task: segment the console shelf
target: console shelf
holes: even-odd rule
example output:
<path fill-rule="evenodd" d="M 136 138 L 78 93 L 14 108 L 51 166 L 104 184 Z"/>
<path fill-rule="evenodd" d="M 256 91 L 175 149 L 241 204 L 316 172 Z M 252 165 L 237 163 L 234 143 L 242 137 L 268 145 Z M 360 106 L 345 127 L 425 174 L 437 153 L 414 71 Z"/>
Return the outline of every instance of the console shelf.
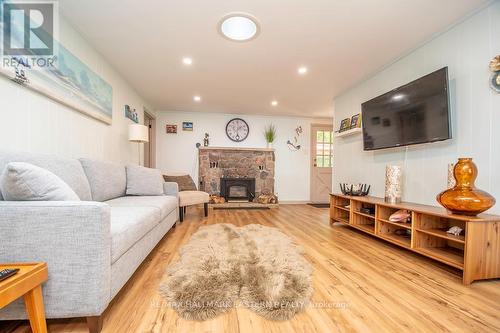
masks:
<path fill-rule="evenodd" d="M 387 220 L 379 218 L 378 220 L 381 222 L 382 222 L 394 225 L 400 227 L 408 229 L 410 229 L 412 228 L 411 223 L 400 223 Z"/>
<path fill-rule="evenodd" d="M 340 206 L 335 206 L 335 208 L 349 212 L 351 211 L 349 210 L 351 209 L 347 208 Z"/>
<path fill-rule="evenodd" d="M 447 233 L 446 230 L 442 229 L 426 229 L 428 230 L 422 229 L 416 229 L 417 231 L 445 239 L 459 243 L 465 244 L 465 236 L 463 235 L 458 235 L 456 236 L 452 234 Z"/>
<path fill-rule="evenodd" d="M 467 216 L 451 214 L 442 208 L 411 203 L 388 204 L 381 198 L 348 196 L 340 194 L 331 194 L 330 222 L 340 222 L 389 242 L 459 269 L 463 271 L 463 283 L 467 285 L 476 280 L 500 278 L 500 216 L 481 214 L 477 216 Z M 390 215 L 401 209 L 408 210 L 411 214 L 411 221 L 404 223 L 393 222 L 389 220 Z M 457 226 L 464 230 L 460 235 L 456 236 L 446 232 L 451 226 Z"/>

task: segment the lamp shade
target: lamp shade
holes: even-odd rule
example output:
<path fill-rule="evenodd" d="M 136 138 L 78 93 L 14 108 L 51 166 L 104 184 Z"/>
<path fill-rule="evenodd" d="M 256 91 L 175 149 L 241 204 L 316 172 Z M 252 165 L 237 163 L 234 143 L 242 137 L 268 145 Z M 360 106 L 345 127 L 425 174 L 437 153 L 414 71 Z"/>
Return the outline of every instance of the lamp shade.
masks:
<path fill-rule="evenodd" d="M 133 124 L 129 125 L 129 141 L 134 142 L 149 142 L 148 127 L 144 125 L 136 124 Z"/>

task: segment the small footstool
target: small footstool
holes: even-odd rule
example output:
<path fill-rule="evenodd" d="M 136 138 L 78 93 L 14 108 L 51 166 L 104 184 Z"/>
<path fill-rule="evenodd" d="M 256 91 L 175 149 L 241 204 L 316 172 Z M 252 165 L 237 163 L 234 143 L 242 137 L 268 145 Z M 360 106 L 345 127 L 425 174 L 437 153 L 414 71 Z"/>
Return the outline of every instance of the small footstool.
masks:
<path fill-rule="evenodd" d="M 200 204 L 204 204 L 205 217 L 209 216 L 208 215 L 208 205 L 210 198 L 208 193 L 202 191 L 198 191 L 196 186 L 193 180 L 189 174 L 182 172 L 168 172 L 163 175 L 166 182 L 174 182 L 178 184 L 179 190 L 178 196 L 179 198 L 179 214 L 180 222 L 183 221 L 187 206 L 195 205 Z"/>
<path fill-rule="evenodd" d="M 208 215 L 208 204 L 210 199 L 208 193 L 201 191 L 191 191 L 180 191 L 178 195 L 179 195 L 180 217 L 180 222 L 182 222 L 184 218 L 184 214 L 186 213 L 186 207 L 191 205 L 204 204 L 204 213 L 206 218 Z"/>

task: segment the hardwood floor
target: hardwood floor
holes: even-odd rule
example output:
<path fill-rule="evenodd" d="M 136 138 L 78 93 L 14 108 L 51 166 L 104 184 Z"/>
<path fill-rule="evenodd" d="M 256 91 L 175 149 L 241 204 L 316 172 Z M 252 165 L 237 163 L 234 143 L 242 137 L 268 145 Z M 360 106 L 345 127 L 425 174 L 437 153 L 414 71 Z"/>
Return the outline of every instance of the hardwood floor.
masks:
<path fill-rule="evenodd" d="M 190 208 L 184 222 L 168 233 L 110 305 L 104 315 L 103 332 L 242 332 L 246 333 L 273 332 L 437 332 L 500 332 L 500 280 L 476 282 L 467 287 L 463 286 L 456 270 L 405 250 L 394 251 L 394 246 L 338 223 L 330 227 L 328 220 L 328 209 L 320 209 L 305 205 L 281 205 L 280 208 L 268 210 L 212 210 L 208 218 L 203 218 L 202 210 Z M 239 226 L 251 223 L 256 223 L 278 228 L 304 247 L 307 259 L 311 262 L 315 270 L 313 275 L 314 287 L 313 305 L 289 321 L 282 322 L 268 321 L 241 306 L 212 320 L 197 322 L 180 319 L 173 310 L 167 307 L 157 290 L 167 265 L 178 259 L 177 249 L 201 226 L 216 223 L 231 223 Z M 49 321 L 49 332 L 88 332 L 84 319 Z M 20 333 L 29 331 L 29 326 L 24 322 L 19 326 L 12 323 L 0 325 L 6 331 Z"/>

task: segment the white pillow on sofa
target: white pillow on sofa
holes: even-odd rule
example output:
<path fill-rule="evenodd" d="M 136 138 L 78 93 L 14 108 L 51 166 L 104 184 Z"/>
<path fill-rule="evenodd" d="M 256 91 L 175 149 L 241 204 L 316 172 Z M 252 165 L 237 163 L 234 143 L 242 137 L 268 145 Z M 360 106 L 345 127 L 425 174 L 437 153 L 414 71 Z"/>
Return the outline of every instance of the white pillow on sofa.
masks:
<path fill-rule="evenodd" d="M 164 182 L 163 177 L 159 169 L 153 169 L 135 165 L 128 165 L 126 168 L 127 185 L 126 190 L 126 195 L 158 196 L 164 194 L 163 186 Z"/>
<path fill-rule="evenodd" d="M 7 164 L 0 178 L 0 190 L 5 201 L 80 201 L 79 197 L 63 180 L 48 170 L 41 168 L 32 164 L 21 162 L 12 162 Z"/>

